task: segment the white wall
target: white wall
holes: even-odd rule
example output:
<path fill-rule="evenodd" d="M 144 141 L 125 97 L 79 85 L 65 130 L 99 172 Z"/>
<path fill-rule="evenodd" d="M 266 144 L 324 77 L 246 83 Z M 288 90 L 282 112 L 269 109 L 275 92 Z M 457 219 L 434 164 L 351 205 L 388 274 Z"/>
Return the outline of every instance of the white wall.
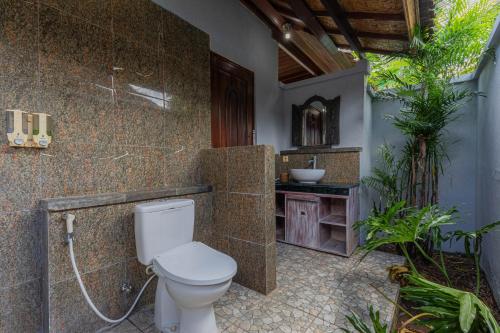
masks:
<path fill-rule="evenodd" d="M 485 93 L 488 97 L 478 99 L 477 138 L 477 205 L 477 227 L 500 220 L 500 65 L 490 59 L 483 62 L 478 81 L 478 90 Z M 485 237 L 483 248 L 484 253 L 482 265 L 495 296 L 498 305 L 500 302 L 500 230 L 492 232 Z M 488 46 L 495 48 L 497 57 L 500 57 L 500 18 Z"/>
<path fill-rule="evenodd" d="M 321 96 L 327 99 L 332 99 L 341 95 L 340 108 L 340 143 L 337 147 L 363 147 L 363 117 L 365 97 L 365 77 L 368 71 L 367 64 L 361 60 L 354 68 L 328 75 L 313 78 L 285 85 L 282 86 L 283 96 L 283 115 L 282 150 L 292 148 L 291 143 L 291 129 L 292 105 L 295 104 L 299 105 L 304 103 L 307 99 L 315 95 Z"/>
<path fill-rule="evenodd" d="M 460 218 L 457 227 L 463 230 L 474 230 L 476 218 L 476 145 L 476 120 L 477 114 L 476 97 L 458 111 L 459 118 L 448 125 L 444 138 L 446 144 L 449 161 L 444 160 L 444 174 L 440 176 L 439 192 L 440 206 L 444 209 L 455 207 L 459 210 Z M 399 130 L 394 127 L 391 121 L 387 119 L 387 115 L 395 115 L 400 109 L 400 103 L 393 101 L 374 101 L 372 106 L 373 110 L 372 117 L 371 154 L 372 165 L 379 164 L 378 147 L 385 143 L 395 146 L 398 151 L 403 147 L 405 141 Z M 456 84 L 457 89 L 467 88 L 473 91 L 477 88 L 475 80 Z M 454 251 L 463 251 L 462 244 L 456 244 L 447 250 Z M 451 228 L 444 228 L 445 233 Z"/>
<path fill-rule="evenodd" d="M 270 30 L 255 16 L 238 1 L 232 0 L 153 0 L 154 2 L 192 24 L 210 35 L 211 50 L 254 72 L 255 78 L 255 117 L 258 144 L 273 144 L 278 151 L 282 140 L 282 127 L 283 123 L 281 118 L 282 110 L 278 77 L 278 47 L 276 42 L 272 39 Z"/>

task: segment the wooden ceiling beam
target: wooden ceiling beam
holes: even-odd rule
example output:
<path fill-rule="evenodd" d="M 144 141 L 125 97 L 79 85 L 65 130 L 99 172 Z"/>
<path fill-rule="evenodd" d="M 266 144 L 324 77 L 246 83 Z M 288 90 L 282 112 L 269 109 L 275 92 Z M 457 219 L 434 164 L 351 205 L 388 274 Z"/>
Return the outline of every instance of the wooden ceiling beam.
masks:
<path fill-rule="evenodd" d="M 290 0 L 290 3 L 294 12 L 299 19 L 305 23 L 305 25 L 320 41 L 332 54 L 338 52 L 337 48 L 333 41 L 324 29 L 317 19 L 311 12 L 303 0 Z"/>
<path fill-rule="evenodd" d="M 313 75 L 320 75 L 326 73 L 318 67 L 306 54 L 290 41 L 285 39 L 283 36 L 282 27 L 286 22 L 274 9 L 267 0 L 241 0 L 241 3 L 251 11 L 271 29 L 273 39 L 274 39 L 279 43 L 280 47 L 296 60 L 297 62 Z"/>
<path fill-rule="evenodd" d="M 400 53 L 402 54 L 406 52 L 403 50 L 391 50 L 374 48 L 368 47 L 364 47 L 363 50 L 364 52 L 368 52 L 387 55 L 392 55 Z M 351 50 L 351 48 L 349 44 L 339 43 L 337 43 L 338 47 L 347 50 Z"/>
<path fill-rule="evenodd" d="M 344 11 L 337 1 L 338 0 L 321 0 L 329 15 L 334 21 L 337 26 L 348 42 L 351 47 L 351 49 L 359 53 L 360 57 L 364 59 L 364 56 L 361 44 L 357 37 L 346 16 Z"/>
<path fill-rule="evenodd" d="M 361 31 L 355 31 L 354 34 L 358 37 L 376 39 L 390 40 L 401 41 L 408 41 L 408 36 L 405 34 L 396 34 L 384 33 L 380 33 Z M 331 29 L 326 29 L 326 32 L 330 35 L 343 35 L 340 30 L 336 29 L 333 29 L 329 28 Z"/>
<path fill-rule="evenodd" d="M 318 39 L 323 46 L 331 53 L 339 67 L 344 69 L 352 67 L 352 63 L 349 62 L 342 53 L 339 52 L 333 40 L 327 33 L 321 24 L 311 11 L 303 0 L 290 0 L 291 7 L 298 18 L 304 22 L 306 26 Z"/>
<path fill-rule="evenodd" d="M 345 12 L 346 17 L 349 19 L 368 19 L 384 21 L 405 21 L 405 15 L 402 13 L 388 13 L 366 12 Z M 281 5 L 282 4 L 274 3 L 273 6 L 276 10 L 278 12 L 284 17 L 291 20 L 296 20 L 298 19 L 296 15 L 292 9 Z M 318 16 L 329 17 L 329 13 L 325 10 L 321 11 L 311 11 L 314 16 Z"/>
<path fill-rule="evenodd" d="M 405 21 L 405 16 L 401 13 L 388 13 L 366 12 L 345 12 L 346 17 L 349 19 L 368 19 L 384 21 Z M 315 16 L 329 16 L 328 11 L 314 11 Z"/>
<path fill-rule="evenodd" d="M 403 0 L 404 16 L 405 16 L 408 33 L 408 34 L 410 41 L 413 37 L 415 27 L 420 24 L 419 1 L 417 0 Z"/>

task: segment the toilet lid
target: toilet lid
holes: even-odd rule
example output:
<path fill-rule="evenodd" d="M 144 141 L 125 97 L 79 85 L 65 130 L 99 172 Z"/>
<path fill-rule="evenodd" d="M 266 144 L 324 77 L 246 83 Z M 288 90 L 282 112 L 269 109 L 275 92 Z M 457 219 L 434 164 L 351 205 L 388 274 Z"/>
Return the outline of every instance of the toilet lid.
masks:
<path fill-rule="evenodd" d="M 229 256 L 217 251 L 202 243 L 198 242 L 190 242 L 174 248 L 166 252 L 155 257 L 153 263 L 156 272 L 175 281 L 191 285 L 209 285 L 221 283 L 230 280 L 236 273 L 237 265 L 234 259 Z"/>

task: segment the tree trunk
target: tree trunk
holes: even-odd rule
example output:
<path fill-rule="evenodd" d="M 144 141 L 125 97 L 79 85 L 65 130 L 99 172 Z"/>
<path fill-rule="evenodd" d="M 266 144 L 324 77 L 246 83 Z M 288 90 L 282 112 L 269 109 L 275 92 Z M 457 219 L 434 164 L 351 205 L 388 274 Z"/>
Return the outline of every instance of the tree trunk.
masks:
<path fill-rule="evenodd" d="M 419 150 L 418 159 L 418 166 L 420 173 L 421 180 L 420 189 L 420 197 L 419 208 L 423 208 L 427 203 L 426 187 L 427 183 L 427 170 L 426 166 L 427 156 L 427 142 L 425 137 L 419 135 L 418 140 L 418 146 Z"/>
<path fill-rule="evenodd" d="M 416 187 L 417 174 L 416 159 L 414 154 L 412 155 L 411 168 L 411 185 L 410 189 L 411 193 L 411 204 L 414 208 L 415 207 L 417 203 L 417 197 L 416 199 L 417 194 Z"/>

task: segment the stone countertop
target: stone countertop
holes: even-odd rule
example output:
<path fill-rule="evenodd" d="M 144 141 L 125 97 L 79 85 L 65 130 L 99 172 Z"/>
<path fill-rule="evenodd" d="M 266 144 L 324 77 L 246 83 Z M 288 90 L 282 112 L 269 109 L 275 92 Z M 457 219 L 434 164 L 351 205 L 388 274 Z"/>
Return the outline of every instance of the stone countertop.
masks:
<path fill-rule="evenodd" d="M 342 195 L 349 195 L 349 190 L 360 185 L 358 183 L 348 184 L 321 183 L 315 184 L 293 183 L 295 182 L 284 183 L 276 182 L 275 187 L 276 191 L 304 192 L 309 193 L 327 194 Z"/>
<path fill-rule="evenodd" d="M 361 152 L 363 148 L 359 147 L 340 147 L 336 148 L 326 147 L 302 147 L 296 149 L 280 151 L 280 155 L 306 154 L 321 154 L 336 153 L 357 152 Z"/>
<path fill-rule="evenodd" d="M 194 186 L 180 187 L 164 188 L 152 190 L 125 192 L 117 192 L 92 195 L 54 198 L 41 200 L 41 208 L 50 211 L 60 211 L 110 205 L 147 200 L 151 200 L 174 196 L 188 195 L 213 191 L 211 185 L 196 185 Z"/>

